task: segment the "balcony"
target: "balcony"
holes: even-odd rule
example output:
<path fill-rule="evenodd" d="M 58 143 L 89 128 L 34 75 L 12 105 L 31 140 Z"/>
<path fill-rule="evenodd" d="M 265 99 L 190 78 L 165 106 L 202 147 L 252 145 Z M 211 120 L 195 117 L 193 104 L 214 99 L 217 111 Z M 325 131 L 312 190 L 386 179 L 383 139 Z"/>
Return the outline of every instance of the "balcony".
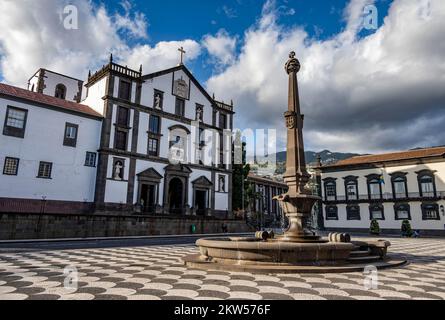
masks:
<path fill-rule="evenodd" d="M 436 201 L 440 200 L 445 199 L 445 191 L 435 193 L 433 192 L 420 194 L 419 192 L 413 193 L 403 194 L 383 193 L 382 196 L 378 195 L 368 195 L 368 194 L 356 196 L 356 197 L 351 196 L 347 197 L 343 195 L 341 196 L 337 196 L 336 198 L 331 196 L 322 198 L 324 202 L 333 203 L 346 203 L 350 202 L 363 203 L 376 201 L 389 202 L 394 202 L 407 201 L 405 202 L 414 201 Z"/>

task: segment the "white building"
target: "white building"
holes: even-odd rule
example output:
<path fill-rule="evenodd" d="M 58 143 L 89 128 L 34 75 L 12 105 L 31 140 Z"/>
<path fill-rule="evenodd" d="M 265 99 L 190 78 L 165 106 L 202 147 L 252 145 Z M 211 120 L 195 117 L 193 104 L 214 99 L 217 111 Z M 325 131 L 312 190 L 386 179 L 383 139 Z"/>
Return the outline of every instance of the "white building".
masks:
<path fill-rule="evenodd" d="M 3 173 L 0 177 L 0 211 L 7 212 L 45 212 L 112 211 L 133 211 L 147 213 L 227 217 L 231 211 L 231 144 L 228 131 L 233 129 L 233 106 L 217 101 L 208 94 L 184 65 L 146 75 L 115 63 L 110 58 L 110 63 L 88 78 L 84 87 L 82 81 L 41 68 L 30 80 L 27 91 L 0 83 L 0 116 L 4 124 L 0 141 L 0 160 L 3 164 Z"/>
<path fill-rule="evenodd" d="M 393 232 L 400 233 L 402 220 L 410 220 L 413 230 L 420 230 L 421 234 L 440 235 L 445 235 L 445 146 L 436 148 L 418 149 L 409 151 L 379 155 L 361 156 L 341 161 L 333 165 L 321 167 L 322 190 L 325 228 L 333 230 L 356 231 L 365 231 L 369 230 L 372 219 L 377 219 L 383 232 Z"/>

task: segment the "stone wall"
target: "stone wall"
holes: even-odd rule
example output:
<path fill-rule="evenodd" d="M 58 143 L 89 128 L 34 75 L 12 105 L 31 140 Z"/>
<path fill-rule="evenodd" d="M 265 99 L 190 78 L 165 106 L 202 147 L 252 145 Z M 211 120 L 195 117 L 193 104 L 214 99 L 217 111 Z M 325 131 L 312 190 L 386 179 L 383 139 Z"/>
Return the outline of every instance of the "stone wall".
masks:
<path fill-rule="evenodd" d="M 0 240 L 50 239 L 65 238 L 117 237 L 136 236 L 169 235 L 185 235 L 192 234 L 191 229 L 192 225 L 196 226 L 195 234 L 203 234 L 222 233 L 223 224 L 227 225 L 229 233 L 248 232 L 254 231 L 243 221 L 235 220 L 222 220 L 198 217 L 184 217 L 126 216 L 120 216 L 89 214 L 72 214 L 0 213 Z"/>

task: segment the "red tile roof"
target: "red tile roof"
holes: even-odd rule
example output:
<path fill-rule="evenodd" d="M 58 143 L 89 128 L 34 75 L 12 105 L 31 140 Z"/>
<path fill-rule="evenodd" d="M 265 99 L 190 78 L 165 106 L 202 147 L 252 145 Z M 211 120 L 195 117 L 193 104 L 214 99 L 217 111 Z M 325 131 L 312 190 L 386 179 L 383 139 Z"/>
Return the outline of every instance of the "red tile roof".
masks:
<path fill-rule="evenodd" d="M 23 99 L 34 102 L 40 103 L 54 107 L 60 108 L 66 110 L 84 114 L 91 116 L 98 117 L 102 118 L 102 116 L 91 108 L 89 106 L 57 98 L 39 93 L 34 92 L 20 88 L 0 83 L 0 95 L 4 95 Z"/>
<path fill-rule="evenodd" d="M 324 166 L 322 167 L 340 167 L 345 166 L 367 164 L 385 162 L 418 159 L 434 157 L 445 157 L 445 147 L 432 147 L 434 148 L 416 149 L 403 152 L 387 153 L 389 154 L 371 155 L 358 156 L 343 160 L 342 160 L 332 165 Z"/>

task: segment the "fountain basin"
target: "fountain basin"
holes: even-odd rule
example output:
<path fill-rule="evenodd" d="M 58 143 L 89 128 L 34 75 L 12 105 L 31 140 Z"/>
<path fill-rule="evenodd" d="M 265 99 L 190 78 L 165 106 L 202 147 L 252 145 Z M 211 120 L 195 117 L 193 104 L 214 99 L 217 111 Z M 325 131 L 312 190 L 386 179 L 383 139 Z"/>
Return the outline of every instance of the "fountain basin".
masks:
<path fill-rule="evenodd" d="M 197 240 L 197 244 L 201 254 L 188 256 L 183 259 L 187 266 L 200 269 L 211 270 L 236 271 L 259 273 L 318 273 L 362 271 L 371 265 L 377 268 L 385 268 L 403 265 L 406 261 L 390 259 L 386 253 L 390 243 L 385 241 L 339 243 L 325 241 L 321 243 L 305 243 L 283 242 L 272 240 L 266 241 L 254 238 L 210 238 Z"/>
<path fill-rule="evenodd" d="M 271 241 L 262 241 L 254 239 L 237 239 L 222 238 L 218 239 L 202 239 L 197 241 L 201 254 L 203 260 L 210 260 L 216 263 L 230 264 L 235 265 L 265 265 L 269 264 L 292 265 L 332 265 L 344 263 L 349 257 L 354 245 L 350 243 L 298 243 Z"/>

